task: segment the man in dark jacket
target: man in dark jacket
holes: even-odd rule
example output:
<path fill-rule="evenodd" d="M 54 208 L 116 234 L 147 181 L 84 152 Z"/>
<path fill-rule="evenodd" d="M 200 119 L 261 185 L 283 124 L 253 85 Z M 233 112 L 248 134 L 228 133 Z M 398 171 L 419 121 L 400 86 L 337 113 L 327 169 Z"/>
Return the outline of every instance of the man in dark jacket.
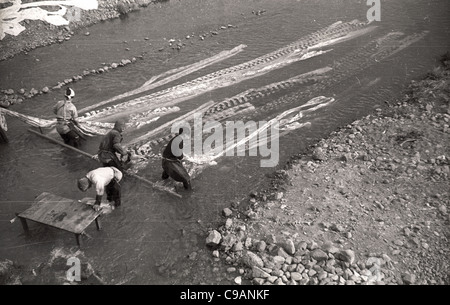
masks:
<path fill-rule="evenodd" d="M 171 139 L 163 152 L 162 157 L 162 166 L 163 170 L 162 177 L 163 180 L 167 179 L 170 177 L 176 181 L 182 182 L 185 189 L 191 189 L 191 184 L 190 177 L 187 171 L 184 167 L 181 161 L 183 158 L 183 143 L 181 134 L 183 133 L 183 129 L 180 127 L 178 135 Z M 178 146 L 172 142 L 176 139 L 181 142 Z"/>
<path fill-rule="evenodd" d="M 99 146 L 98 157 L 99 161 L 105 166 L 113 166 L 117 168 L 121 171 L 128 169 L 131 164 L 130 159 L 131 153 L 124 148 L 121 143 L 123 139 L 122 134 L 124 130 L 125 126 L 125 120 L 117 120 L 113 129 L 104 136 Z M 129 159 L 125 162 L 122 162 L 125 156 Z M 115 154 L 119 154 L 121 159 Z"/>

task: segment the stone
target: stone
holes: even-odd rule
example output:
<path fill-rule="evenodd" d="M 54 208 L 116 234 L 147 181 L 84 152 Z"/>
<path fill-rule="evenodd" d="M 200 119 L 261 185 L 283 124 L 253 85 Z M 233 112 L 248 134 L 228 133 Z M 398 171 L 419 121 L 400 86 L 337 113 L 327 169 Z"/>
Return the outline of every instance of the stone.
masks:
<path fill-rule="evenodd" d="M 210 232 L 206 240 L 206 244 L 209 246 L 215 246 L 219 245 L 220 242 L 222 237 L 220 233 L 218 231 L 214 230 Z"/>
<path fill-rule="evenodd" d="M 229 235 L 222 236 L 222 240 L 220 244 L 221 248 L 225 250 L 223 251 L 227 251 L 230 250 L 237 241 L 237 239 L 235 235 L 233 234 L 227 234 Z"/>
<path fill-rule="evenodd" d="M 223 209 L 222 214 L 226 217 L 230 217 L 232 214 L 232 210 L 228 208 L 224 208 L 226 209 Z"/>
<path fill-rule="evenodd" d="M 276 254 L 279 256 L 280 256 L 286 259 L 287 258 L 289 257 L 289 254 L 287 253 L 286 252 L 283 248 L 279 247 L 277 250 Z"/>
<path fill-rule="evenodd" d="M 283 244 L 282 246 L 283 248 L 288 254 L 293 255 L 295 254 L 295 247 L 294 243 L 291 239 L 287 239 Z"/>
<path fill-rule="evenodd" d="M 335 254 L 335 253 L 339 252 L 340 249 L 332 244 L 331 242 L 327 242 L 322 245 L 321 249 L 327 253 Z"/>
<path fill-rule="evenodd" d="M 244 247 L 242 243 L 243 242 L 238 242 L 234 244 L 232 248 L 232 251 L 236 252 L 241 251 L 245 248 Z"/>
<path fill-rule="evenodd" d="M 410 285 L 414 284 L 416 280 L 416 276 L 414 274 L 406 273 L 402 275 L 402 279 L 405 284 Z"/>
<path fill-rule="evenodd" d="M 248 237 L 245 239 L 244 246 L 247 248 L 251 248 L 252 246 L 252 238 Z"/>
<path fill-rule="evenodd" d="M 315 148 L 312 154 L 313 161 L 314 160 L 319 161 L 323 161 L 326 160 L 326 156 L 321 147 L 316 147 L 318 148 Z"/>
<path fill-rule="evenodd" d="M 230 273 L 232 273 L 236 271 L 236 268 L 234 267 L 229 267 L 228 269 L 227 267 L 227 272 Z"/>
<path fill-rule="evenodd" d="M 345 262 L 348 262 L 351 266 L 355 260 L 355 255 L 353 251 L 351 250 L 342 250 L 336 254 L 337 256 L 335 257 Z"/>
<path fill-rule="evenodd" d="M 343 232 L 345 230 L 343 226 L 339 224 L 332 224 L 330 227 L 330 229 L 336 232 Z"/>
<path fill-rule="evenodd" d="M 239 276 L 235 278 L 234 281 L 237 285 L 241 285 L 242 284 L 242 280 L 241 276 Z"/>
<path fill-rule="evenodd" d="M 307 248 L 307 243 L 306 241 L 302 241 L 298 243 L 296 249 L 297 247 L 297 251 L 305 251 Z"/>
<path fill-rule="evenodd" d="M 403 244 L 404 244 L 402 240 L 396 240 L 395 239 L 394 244 L 398 246 L 403 246 Z"/>
<path fill-rule="evenodd" d="M 284 264 L 285 260 L 285 258 L 281 256 L 275 256 L 273 257 L 273 261 L 275 264 L 279 264 L 280 265 Z"/>
<path fill-rule="evenodd" d="M 267 244 L 263 241 L 259 241 L 256 245 L 256 250 L 259 252 L 264 252 L 267 246 Z"/>
<path fill-rule="evenodd" d="M 283 192 L 277 192 L 275 196 L 275 200 L 281 200 L 282 199 L 284 195 Z"/>
<path fill-rule="evenodd" d="M 263 270 L 259 267 L 257 266 L 253 266 L 252 269 L 252 276 L 255 278 L 262 278 L 266 279 L 270 277 L 270 274 Z"/>
<path fill-rule="evenodd" d="M 296 272 L 301 273 L 305 270 L 305 266 L 301 265 L 303 264 L 298 264 L 295 270 Z"/>
<path fill-rule="evenodd" d="M 301 273 L 299 272 L 291 272 L 290 276 L 292 280 L 296 281 L 300 281 L 303 278 Z"/>
<path fill-rule="evenodd" d="M 264 263 L 262 259 L 257 255 L 254 253 L 250 251 L 245 251 L 243 255 L 242 260 L 244 264 L 251 268 L 254 266 L 260 267 L 260 268 L 264 267 Z"/>
<path fill-rule="evenodd" d="M 328 255 L 322 250 L 320 249 L 314 249 L 310 254 L 311 257 L 315 260 L 319 262 L 319 261 L 323 261 L 328 259 Z"/>
<path fill-rule="evenodd" d="M 233 223 L 233 222 L 231 218 L 227 218 L 226 222 L 225 223 L 225 227 L 226 229 L 230 229 Z"/>

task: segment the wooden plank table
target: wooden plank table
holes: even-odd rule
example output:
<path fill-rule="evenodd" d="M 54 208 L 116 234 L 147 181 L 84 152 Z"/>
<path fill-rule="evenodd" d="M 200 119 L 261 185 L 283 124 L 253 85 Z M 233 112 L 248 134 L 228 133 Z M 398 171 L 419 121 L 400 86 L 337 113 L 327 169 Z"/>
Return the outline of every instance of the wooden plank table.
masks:
<path fill-rule="evenodd" d="M 44 192 L 38 196 L 32 206 L 23 212 L 18 214 L 17 215 L 21 222 L 25 232 L 28 232 L 28 228 L 27 219 L 56 228 L 73 233 L 75 234 L 77 245 L 81 248 L 81 240 L 80 236 L 91 223 L 95 221 L 97 230 L 101 230 L 101 226 L 98 218 L 101 214 L 101 211 L 94 211 L 91 206 L 81 203 L 76 200 L 69 199 L 53 194 L 46 192 Z"/>

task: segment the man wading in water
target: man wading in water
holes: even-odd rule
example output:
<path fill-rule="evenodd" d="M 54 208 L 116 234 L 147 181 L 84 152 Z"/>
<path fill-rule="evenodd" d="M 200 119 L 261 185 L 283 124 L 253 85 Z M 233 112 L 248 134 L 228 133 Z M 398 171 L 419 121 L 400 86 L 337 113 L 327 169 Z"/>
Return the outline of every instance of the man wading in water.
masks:
<path fill-rule="evenodd" d="M 92 186 L 94 186 L 96 193 L 95 204 L 94 202 L 93 209 L 99 211 L 103 196 L 106 191 L 107 199 L 110 202 L 114 202 L 115 209 L 121 205 L 121 187 L 119 183 L 124 175 L 115 167 L 101 167 L 87 173 L 84 177 L 78 179 L 77 183 L 78 187 L 81 191 L 85 192 Z"/>
<path fill-rule="evenodd" d="M 65 95 L 65 100 L 58 101 L 55 105 L 53 109 L 54 114 L 56 114 L 57 122 L 56 128 L 61 137 L 64 141 L 64 143 L 73 146 L 77 148 L 80 146 L 80 138 L 82 137 L 80 133 L 77 129 L 78 122 L 75 120 L 78 116 L 77 109 L 72 103 L 72 99 L 75 95 L 74 89 L 68 88 L 67 87 Z"/>
<path fill-rule="evenodd" d="M 190 177 L 188 173 L 184 167 L 181 161 L 183 158 L 183 141 L 181 135 L 183 132 L 183 128 L 180 128 L 178 135 L 171 139 L 163 152 L 162 157 L 162 166 L 163 170 L 162 177 L 163 180 L 167 179 L 170 177 L 176 181 L 182 182 L 185 189 L 191 189 Z M 178 148 L 176 144 L 172 145 L 175 139 L 180 142 Z"/>
<path fill-rule="evenodd" d="M 131 153 L 126 150 L 121 144 L 123 138 L 122 133 L 125 128 L 125 121 L 120 119 L 116 121 L 113 129 L 104 136 L 99 146 L 99 150 L 97 155 L 100 162 L 105 166 L 112 166 L 117 168 L 122 172 L 128 169 L 131 165 L 130 159 Z M 122 156 L 120 161 L 116 153 Z M 125 157 L 127 158 L 125 161 Z"/>

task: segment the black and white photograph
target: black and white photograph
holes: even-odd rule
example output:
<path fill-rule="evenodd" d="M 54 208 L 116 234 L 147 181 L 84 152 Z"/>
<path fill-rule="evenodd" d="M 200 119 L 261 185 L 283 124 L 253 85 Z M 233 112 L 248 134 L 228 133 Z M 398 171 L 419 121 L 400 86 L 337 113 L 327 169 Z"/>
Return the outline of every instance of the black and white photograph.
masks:
<path fill-rule="evenodd" d="M 305 291 L 291 286 L 360 285 L 435 286 L 450 285 L 450 185 L 450 0 L 0 0 L 0 285 L 169 286 L 176 290 L 153 289 L 175 304 L 191 303 L 274 302 L 289 293 L 293 297 Z"/>

